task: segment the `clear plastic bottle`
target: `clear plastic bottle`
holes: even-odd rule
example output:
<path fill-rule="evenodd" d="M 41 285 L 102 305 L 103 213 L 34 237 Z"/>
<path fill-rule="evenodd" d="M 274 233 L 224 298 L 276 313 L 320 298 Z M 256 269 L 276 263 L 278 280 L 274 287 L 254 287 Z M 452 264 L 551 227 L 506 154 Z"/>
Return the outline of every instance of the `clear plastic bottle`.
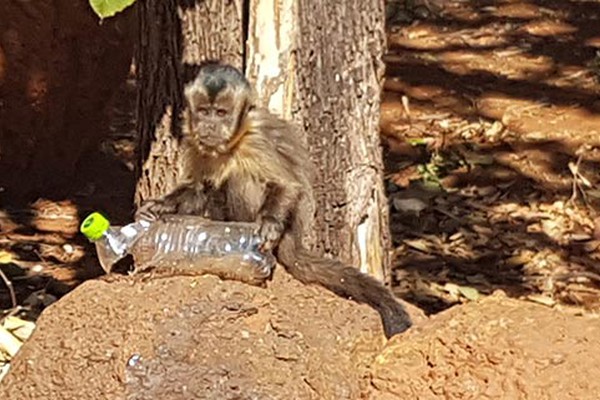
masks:
<path fill-rule="evenodd" d="M 99 213 L 92 213 L 81 224 L 81 232 L 95 244 L 101 266 L 108 274 L 114 264 L 128 254 L 133 254 L 136 272 L 150 268 L 168 268 L 180 273 L 191 274 L 212 273 L 227 279 L 234 279 L 257 284 L 269 277 L 275 264 L 273 253 L 260 251 L 261 240 L 257 232 L 257 225 L 253 223 L 212 221 L 197 216 L 175 215 L 166 215 L 155 221 L 140 220 L 121 227 L 111 227 L 109 221 Z"/>

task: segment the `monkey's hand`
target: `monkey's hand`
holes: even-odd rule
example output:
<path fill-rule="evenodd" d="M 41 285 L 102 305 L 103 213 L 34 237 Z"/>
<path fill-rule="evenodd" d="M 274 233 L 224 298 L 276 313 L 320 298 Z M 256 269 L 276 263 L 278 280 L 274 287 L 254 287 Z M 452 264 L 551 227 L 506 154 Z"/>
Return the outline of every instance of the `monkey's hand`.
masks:
<path fill-rule="evenodd" d="M 140 220 L 155 221 L 160 218 L 161 215 L 175 213 L 177 209 L 176 204 L 169 202 L 165 202 L 164 199 L 152 199 L 144 201 L 141 205 L 136 211 L 135 216 L 135 221 Z"/>
<path fill-rule="evenodd" d="M 280 239 L 284 232 L 284 224 L 276 218 L 269 216 L 260 216 L 258 220 L 258 224 L 260 225 L 259 234 L 262 240 L 261 249 L 265 251 L 269 251 L 273 249 L 278 243 Z"/>
<path fill-rule="evenodd" d="M 141 218 L 151 221 L 158 219 L 161 215 L 168 214 L 199 215 L 203 213 L 206 207 L 207 201 L 207 197 L 203 187 L 191 185 L 182 185 L 167 195 L 160 199 L 153 199 L 145 201 L 137 211 L 135 216 L 136 220 Z"/>

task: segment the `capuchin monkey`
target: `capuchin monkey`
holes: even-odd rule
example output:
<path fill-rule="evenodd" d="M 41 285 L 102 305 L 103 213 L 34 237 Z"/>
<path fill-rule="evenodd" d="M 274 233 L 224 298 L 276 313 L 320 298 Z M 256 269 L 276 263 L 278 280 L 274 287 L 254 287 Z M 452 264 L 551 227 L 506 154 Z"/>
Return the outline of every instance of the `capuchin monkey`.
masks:
<path fill-rule="evenodd" d="M 312 220 L 312 163 L 302 140 L 292 125 L 256 105 L 250 84 L 241 72 L 232 66 L 216 62 L 209 62 L 201 66 L 194 80 L 184 87 L 185 108 L 182 131 L 183 159 L 183 178 L 176 189 L 159 199 L 151 199 L 143 203 L 136 214 L 137 218 L 157 218 L 164 214 L 180 214 L 197 215 L 216 220 L 258 222 L 265 249 L 272 250 L 279 261 L 292 276 L 306 284 L 318 284 L 343 297 L 368 304 L 380 313 L 386 338 L 407 330 L 412 324 L 409 315 L 388 289 L 377 280 L 337 260 L 323 258 L 306 250 L 302 242 L 305 232 L 304 222 Z"/>

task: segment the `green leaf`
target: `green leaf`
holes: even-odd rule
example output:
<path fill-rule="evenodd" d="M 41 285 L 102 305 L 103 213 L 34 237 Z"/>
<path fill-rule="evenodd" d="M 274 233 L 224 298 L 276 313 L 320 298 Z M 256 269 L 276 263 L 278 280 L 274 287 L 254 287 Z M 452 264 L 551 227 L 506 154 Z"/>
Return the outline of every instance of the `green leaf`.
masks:
<path fill-rule="evenodd" d="M 91 6 L 94 11 L 101 19 L 113 16 L 117 13 L 122 11 L 126 8 L 132 5 L 136 0 L 89 0 Z"/>

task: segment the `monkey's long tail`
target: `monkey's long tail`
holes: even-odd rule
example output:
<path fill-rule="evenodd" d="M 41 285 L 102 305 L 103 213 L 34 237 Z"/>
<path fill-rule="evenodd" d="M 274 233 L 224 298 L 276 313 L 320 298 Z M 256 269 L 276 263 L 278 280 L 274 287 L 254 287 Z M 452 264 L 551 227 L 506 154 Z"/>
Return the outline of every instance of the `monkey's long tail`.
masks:
<path fill-rule="evenodd" d="M 385 334 L 387 338 L 407 330 L 412 324 L 410 317 L 404 308 L 384 285 L 374 278 L 361 272 L 357 269 L 346 265 L 339 261 L 322 258 L 312 254 L 300 246 L 296 246 L 294 239 L 290 236 L 284 236 L 278 247 L 277 257 L 279 261 L 293 277 L 306 284 L 317 284 L 322 286 L 342 297 L 349 298 L 360 303 L 364 303 L 369 305 L 379 312 L 381 317 Z"/>

